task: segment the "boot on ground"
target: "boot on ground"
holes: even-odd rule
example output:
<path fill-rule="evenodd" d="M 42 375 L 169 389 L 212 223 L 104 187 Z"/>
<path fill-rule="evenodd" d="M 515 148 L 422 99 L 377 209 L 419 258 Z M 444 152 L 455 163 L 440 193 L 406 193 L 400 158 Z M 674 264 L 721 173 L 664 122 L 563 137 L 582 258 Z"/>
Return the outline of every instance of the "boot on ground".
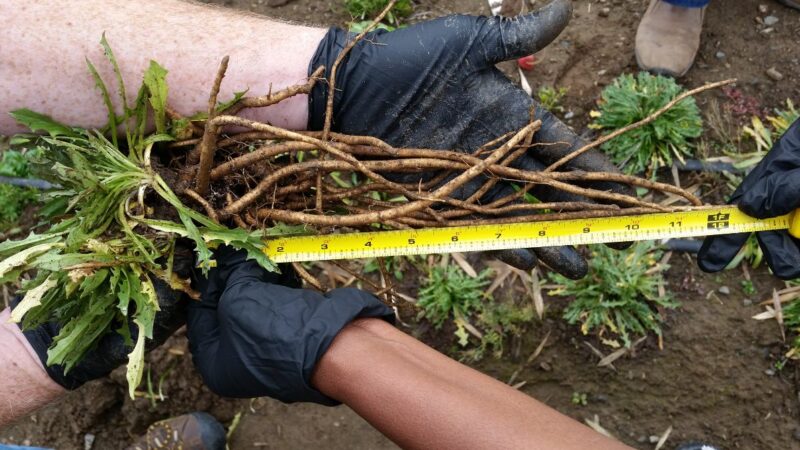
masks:
<path fill-rule="evenodd" d="M 207 413 L 196 412 L 157 422 L 150 426 L 145 434 L 138 439 L 125 450 L 226 450 L 226 433 L 224 428 L 217 420 Z"/>
<path fill-rule="evenodd" d="M 638 65 L 644 70 L 657 74 L 678 77 L 685 75 L 692 66 L 700 45 L 700 39 L 705 11 L 705 7 L 693 8 L 675 6 L 663 0 L 652 0 L 638 27 L 635 44 L 635 52 Z"/>

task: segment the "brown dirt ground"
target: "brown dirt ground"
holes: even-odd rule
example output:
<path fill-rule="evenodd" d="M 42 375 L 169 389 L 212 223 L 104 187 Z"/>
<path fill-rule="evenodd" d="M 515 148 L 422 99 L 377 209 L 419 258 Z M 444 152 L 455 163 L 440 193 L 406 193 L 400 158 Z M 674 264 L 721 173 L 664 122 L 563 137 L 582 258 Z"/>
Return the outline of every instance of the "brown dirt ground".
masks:
<path fill-rule="evenodd" d="M 507 360 L 486 359 L 476 367 L 505 382 L 548 332 L 552 333 L 547 346 L 531 367 L 523 368 L 517 380 L 527 382 L 520 389 L 580 421 L 597 415 L 604 428 L 635 448 L 654 448 L 648 439 L 673 426 L 667 449 L 687 439 L 706 439 L 724 448 L 759 449 L 800 448 L 800 434 L 797 366 L 790 364 L 774 373 L 774 365 L 784 351 L 776 324 L 750 320 L 759 310 L 738 287 L 742 276 L 736 271 L 717 276 L 700 273 L 688 256 L 674 254 L 667 281 L 683 307 L 669 315 L 662 351 L 653 339 L 645 343 L 634 356 L 616 361 L 615 370 L 596 367 L 597 359 L 584 342 L 601 345 L 558 320 L 563 299 L 547 299 L 549 311 L 544 320 L 533 324 Z M 184 337 L 178 335 L 150 356 L 150 367 L 155 391 L 166 372 L 161 388 L 166 398 L 153 406 L 145 399 L 127 400 L 124 376 L 119 370 L 109 378 L 91 383 L 62 401 L 0 431 L 0 443 L 29 443 L 63 449 L 81 449 L 87 434 L 95 435 L 94 449 L 118 449 L 155 420 L 197 410 L 208 411 L 226 424 L 239 412 L 243 416 L 230 441 L 231 449 L 278 448 L 382 449 L 395 447 L 346 407 L 326 408 L 313 405 L 286 405 L 263 399 L 250 401 L 222 399 L 210 393 L 193 370 Z M 800 14 L 769 0 L 742 0 L 738 1 L 713 1 L 708 11 L 702 46 L 695 67 L 682 82 L 688 86 L 731 77 L 740 78 L 737 88 L 771 108 L 790 98 L 800 104 Z M 566 32 L 538 56 L 539 66 L 528 76 L 532 85 L 553 84 L 570 88 L 563 105 L 575 115 L 569 123 L 582 133 L 600 90 L 620 73 L 637 71 L 632 51 L 636 25 L 647 4 L 646 0 L 575 1 L 575 17 Z M 212 0 L 216 3 L 304 23 L 339 26 L 348 20 L 339 0 L 295 0 L 282 7 L 267 7 L 264 1 Z M 487 13 L 485 0 L 418 0 L 414 21 L 452 13 Z M 762 268 L 753 274 L 758 294 L 750 300 L 762 300 L 778 283 Z M 756 19 L 761 2 L 780 20 L 771 34 L 761 34 Z M 705 108 L 711 100 L 728 101 L 718 92 L 703 95 L 699 103 Z M 785 75 L 783 81 L 773 82 L 764 72 L 773 66 Z M 587 393 L 587 406 L 572 404 L 572 393 Z M 419 330 L 408 330 L 435 344 L 442 339 Z M 730 287 L 730 295 L 708 295 L 722 285 Z M 609 17 L 599 17 L 597 11 L 603 6 L 612 8 Z M 510 73 L 516 70 L 512 64 L 505 64 Z M 720 50 L 727 55 L 722 59 L 715 56 Z"/>

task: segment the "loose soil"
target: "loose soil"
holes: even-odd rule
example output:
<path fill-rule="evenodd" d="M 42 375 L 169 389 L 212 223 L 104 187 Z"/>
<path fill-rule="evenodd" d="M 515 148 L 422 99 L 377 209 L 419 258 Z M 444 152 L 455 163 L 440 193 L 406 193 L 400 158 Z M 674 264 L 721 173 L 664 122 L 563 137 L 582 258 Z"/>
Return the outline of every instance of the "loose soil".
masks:
<path fill-rule="evenodd" d="M 548 298 L 546 319 L 534 323 L 503 360 L 485 359 L 476 368 L 506 382 L 549 331 L 550 337 L 541 355 L 516 377 L 522 391 L 581 421 L 596 416 L 607 431 L 635 448 L 653 449 L 651 438 L 673 429 L 665 449 L 687 440 L 707 440 L 723 448 L 758 449 L 800 448 L 800 420 L 797 385 L 799 368 L 790 362 L 781 369 L 774 367 L 785 350 L 777 324 L 749 319 L 761 310 L 756 304 L 781 284 L 763 269 L 751 270 L 757 295 L 748 297 L 740 288 L 741 270 L 711 276 L 700 272 L 689 255 L 674 254 L 667 285 L 683 306 L 668 315 L 662 350 L 652 338 L 639 347 L 635 355 L 615 361 L 613 369 L 596 367 L 598 359 L 586 342 L 609 354 L 608 348 L 558 319 L 565 300 Z M 265 398 L 250 401 L 219 398 L 206 389 L 192 367 L 185 338 L 180 333 L 148 357 L 152 392 L 165 398 L 128 400 L 123 371 L 88 385 L 55 404 L 0 431 L 0 443 L 31 444 L 63 449 L 83 449 L 87 436 L 94 437 L 93 449 L 120 449 L 155 420 L 195 411 L 207 411 L 228 425 L 238 413 L 242 417 L 230 440 L 231 449 L 276 448 L 382 449 L 395 447 L 346 407 L 328 408 L 312 405 L 285 405 Z M 800 104 L 800 14 L 769 0 L 743 0 L 735 2 L 713 1 L 707 12 L 702 46 L 694 68 L 681 82 L 690 88 L 708 81 L 737 77 L 739 94 L 752 99 L 755 113 L 777 106 L 789 98 Z M 620 73 L 637 71 L 633 53 L 634 32 L 647 0 L 579 1 L 575 1 L 575 17 L 569 27 L 551 46 L 537 55 L 538 65 L 527 77 L 534 88 L 544 84 L 570 88 L 563 104 L 573 118 L 566 121 L 580 133 L 587 133 L 588 112 L 593 109 L 600 90 Z M 338 0 L 294 0 L 281 7 L 268 7 L 264 1 L 213 0 L 219 4 L 299 22 L 342 26 L 349 18 Z M 418 0 L 412 22 L 452 13 L 489 13 L 484 0 Z M 407 331 L 446 351 L 447 336 L 416 325 Z M 779 21 L 767 35 L 757 21 L 759 4 L 764 3 Z M 702 95 L 698 103 L 707 112 L 711 104 L 731 105 L 731 99 L 720 91 Z M 773 81 L 765 71 L 773 66 L 785 76 L 781 81 Z M 573 393 L 586 394 L 586 406 L 572 403 Z M 502 68 L 515 77 L 516 66 L 506 62 Z M 603 7 L 611 9 L 607 18 L 598 14 Z M 722 285 L 731 290 L 726 296 L 717 291 Z"/>

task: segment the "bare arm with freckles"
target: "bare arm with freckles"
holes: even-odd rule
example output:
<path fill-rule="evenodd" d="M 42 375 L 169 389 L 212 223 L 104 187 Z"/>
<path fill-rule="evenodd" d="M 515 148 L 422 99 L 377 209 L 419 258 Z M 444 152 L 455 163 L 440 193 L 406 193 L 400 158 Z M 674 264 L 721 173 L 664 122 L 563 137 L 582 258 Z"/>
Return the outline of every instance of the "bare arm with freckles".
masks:
<path fill-rule="evenodd" d="M 169 70 L 170 103 L 179 113 L 189 114 L 206 109 L 208 93 L 220 60 L 228 54 L 231 60 L 219 99 L 231 98 L 234 91 L 249 89 L 251 95 L 259 95 L 303 82 L 307 76 L 309 62 L 326 30 L 274 21 L 267 18 L 199 4 L 174 0 L 87 0 L 66 2 L 54 0 L 25 1 L 21 0 L 0 0 L 0 135 L 23 131 L 7 113 L 17 108 L 29 108 L 71 125 L 97 129 L 106 123 L 106 112 L 100 96 L 88 72 L 84 57 L 94 62 L 104 79 L 113 80 L 114 76 L 104 59 L 99 42 L 104 32 L 116 55 L 132 100 L 144 71 L 152 58 Z M 308 115 L 307 96 L 301 95 L 272 107 L 258 110 L 253 118 L 291 129 L 306 129 Z"/>

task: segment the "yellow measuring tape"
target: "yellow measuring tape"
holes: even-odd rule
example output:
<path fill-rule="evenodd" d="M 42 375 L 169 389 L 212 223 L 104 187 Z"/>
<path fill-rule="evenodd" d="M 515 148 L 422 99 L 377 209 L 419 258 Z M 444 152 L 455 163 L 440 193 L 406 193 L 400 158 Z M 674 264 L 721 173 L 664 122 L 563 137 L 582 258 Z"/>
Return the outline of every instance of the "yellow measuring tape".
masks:
<path fill-rule="evenodd" d="M 660 213 L 587 219 L 579 219 L 405 230 L 366 232 L 312 236 L 283 237 L 265 241 L 264 252 L 277 263 L 345 259 L 353 259 L 403 255 L 416 255 L 573 245 L 652 240 L 754 232 L 785 229 L 800 239 L 800 210 L 790 214 L 768 219 L 754 219 L 732 206 L 672 213 Z"/>

